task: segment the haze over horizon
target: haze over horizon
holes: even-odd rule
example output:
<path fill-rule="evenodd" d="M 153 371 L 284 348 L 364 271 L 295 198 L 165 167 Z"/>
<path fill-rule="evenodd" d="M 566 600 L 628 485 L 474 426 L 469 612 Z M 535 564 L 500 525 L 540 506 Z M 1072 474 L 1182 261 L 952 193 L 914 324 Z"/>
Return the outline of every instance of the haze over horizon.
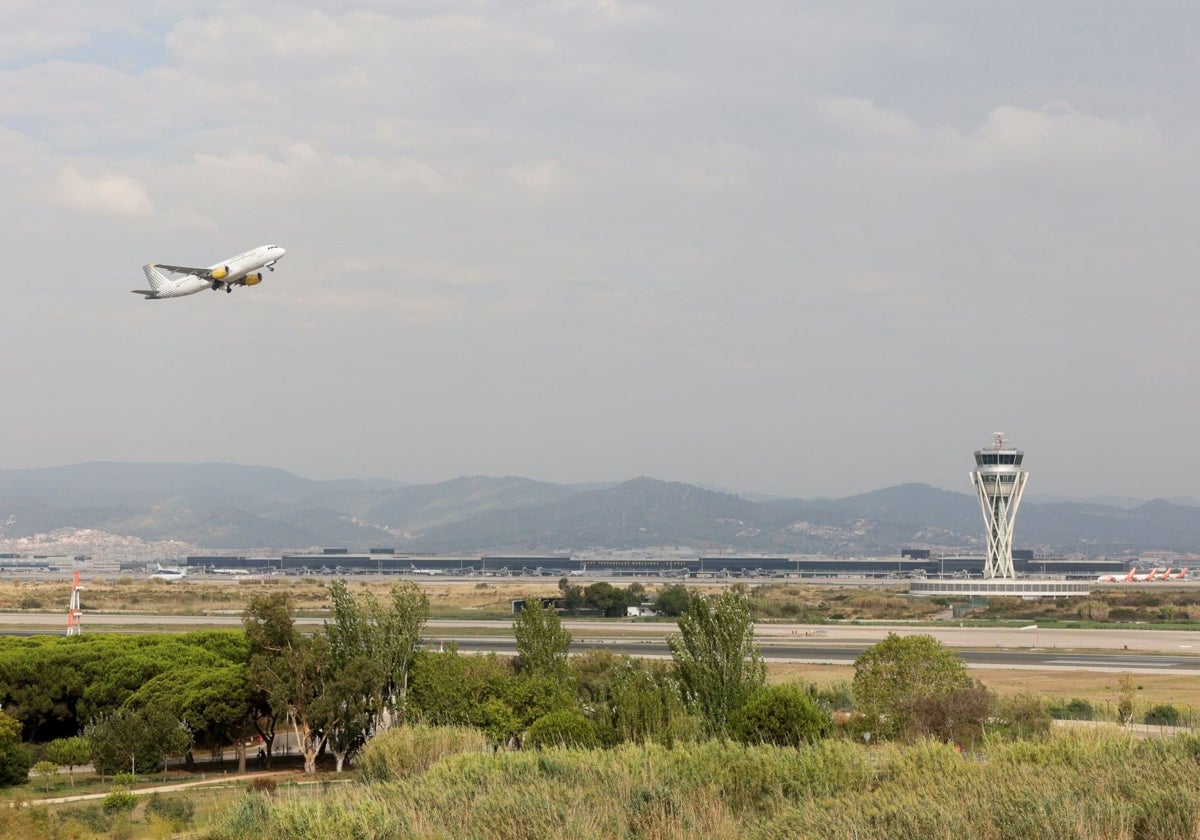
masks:
<path fill-rule="evenodd" d="M 0 238 L 5 256 L 0 332 L 2 470 L 104 460 L 270 464 L 312 479 L 380 476 L 418 484 L 460 475 L 519 475 L 564 484 L 639 476 L 795 498 L 850 495 L 910 481 L 968 493 L 972 453 L 1001 429 L 1026 453 L 1030 495 L 1200 498 L 1200 479 L 1185 464 L 1198 403 L 1192 346 L 1200 300 L 1193 218 L 1198 186 L 1197 6 L 844 4 L 822 7 L 618 2 L 339 4 L 130 4 L 7 4 L 0 17 Z M 148 304 L 135 296 L 144 262 L 204 265 L 267 241 L 289 251 L 256 288 Z"/>

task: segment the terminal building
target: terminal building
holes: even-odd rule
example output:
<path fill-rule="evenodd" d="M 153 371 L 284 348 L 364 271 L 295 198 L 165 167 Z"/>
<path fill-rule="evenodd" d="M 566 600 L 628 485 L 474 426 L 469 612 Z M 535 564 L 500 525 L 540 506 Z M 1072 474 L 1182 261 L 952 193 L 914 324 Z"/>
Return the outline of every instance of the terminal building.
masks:
<path fill-rule="evenodd" d="M 505 576 L 672 577 L 689 578 L 812 579 L 848 577 L 881 579 L 982 578 L 986 558 L 980 555 L 938 553 L 925 549 L 904 549 L 897 557 L 851 558 L 813 555 L 797 556 L 717 555 L 655 557 L 544 555 L 448 555 L 410 554 L 391 549 L 376 549 L 356 554 L 345 549 L 325 549 L 318 553 L 297 553 L 278 556 L 204 555 L 187 557 L 183 564 L 192 572 L 268 573 L 298 575 L 386 575 Z M 1014 566 L 1021 575 L 1094 582 L 1100 574 L 1125 573 L 1129 563 L 1118 559 L 1076 559 L 1053 556 L 1036 556 L 1031 550 L 1014 552 Z"/>

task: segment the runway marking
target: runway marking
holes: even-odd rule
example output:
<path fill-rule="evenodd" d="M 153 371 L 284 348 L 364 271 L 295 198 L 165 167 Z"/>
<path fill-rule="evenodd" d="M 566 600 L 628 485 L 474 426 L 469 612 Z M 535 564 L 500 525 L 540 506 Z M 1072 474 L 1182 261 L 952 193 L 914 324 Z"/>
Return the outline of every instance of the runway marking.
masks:
<path fill-rule="evenodd" d="M 1182 664 L 1177 662 L 1166 662 L 1143 659 L 1134 660 L 1121 658 L 1109 660 L 1097 659 L 1086 660 L 1078 659 L 1065 659 L 1045 660 L 1044 664 L 1051 665 L 1089 666 L 1115 667 L 1128 666 L 1170 668 Z"/>

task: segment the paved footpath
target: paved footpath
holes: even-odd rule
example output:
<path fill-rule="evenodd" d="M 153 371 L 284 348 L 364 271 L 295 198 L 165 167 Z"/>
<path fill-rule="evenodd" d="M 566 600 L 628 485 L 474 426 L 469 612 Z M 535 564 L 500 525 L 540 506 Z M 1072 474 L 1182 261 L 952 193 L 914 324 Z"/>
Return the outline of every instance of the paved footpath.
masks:
<path fill-rule="evenodd" d="M 266 777 L 282 777 L 292 775 L 295 771 L 265 771 L 241 774 L 215 774 L 210 778 L 194 781 L 160 785 L 152 787 L 130 789 L 129 792 L 139 796 L 155 793 L 171 792 L 200 787 L 217 787 L 243 783 L 251 779 Z M 102 799 L 111 791 L 52 798 L 36 799 L 22 802 L 21 806 L 61 804 Z M 310 782 L 299 782 L 303 784 L 317 784 L 317 779 Z M 330 780 L 322 778 L 321 784 Z"/>

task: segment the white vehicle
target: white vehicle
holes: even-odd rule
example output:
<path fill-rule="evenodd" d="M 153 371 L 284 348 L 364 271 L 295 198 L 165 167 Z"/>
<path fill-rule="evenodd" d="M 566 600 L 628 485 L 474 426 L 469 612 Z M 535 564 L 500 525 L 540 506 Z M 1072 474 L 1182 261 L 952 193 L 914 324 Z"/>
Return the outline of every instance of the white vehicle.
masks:
<path fill-rule="evenodd" d="M 185 296 L 209 289 L 214 291 L 224 288 L 227 293 L 232 291 L 234 285 L 251 286 L 259 284 L 263 278 L 262 268 L 273 271 L 275 265 L 286 253 L 285 249 L 276 245 L 263 245 L 206 268 L 199 268 L 161 264 L 149 264 L 142 267 L 151 289 L 132 291 L 143 296 L 147 301 Z M 170 274 L 183 276 L 176 277 L 167 276 Z"/>

